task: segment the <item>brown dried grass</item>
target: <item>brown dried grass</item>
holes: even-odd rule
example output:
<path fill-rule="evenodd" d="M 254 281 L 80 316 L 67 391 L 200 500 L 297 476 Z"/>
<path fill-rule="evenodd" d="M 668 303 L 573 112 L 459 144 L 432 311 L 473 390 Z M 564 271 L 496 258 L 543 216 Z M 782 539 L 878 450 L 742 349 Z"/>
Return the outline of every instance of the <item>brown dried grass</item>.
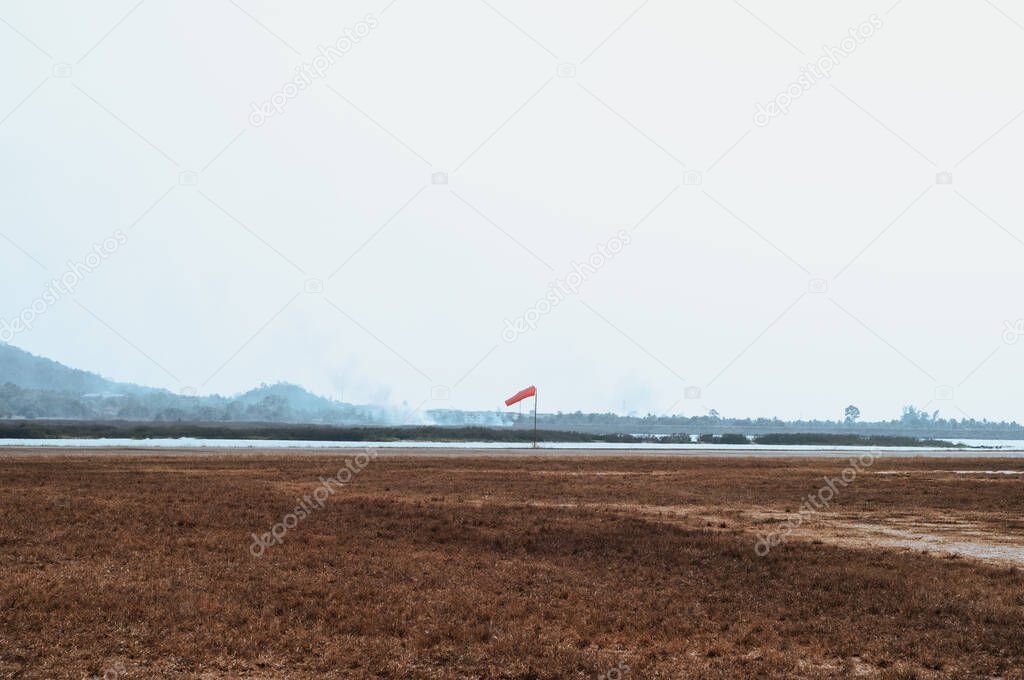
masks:
<path fill-rule="evenodd" d="M 0 678 L 94 678 L 123 663 L 123 678 L 175 677 L 594 678 L 625 662 L 629 678 L 837 678 L 1024 677 L 1024 575 L 1020 570 L 893 550 L 843 548 L 795 540 L 760 559 L 736 509 L 790 510 L 846 464 L 843 460 L 418 458 L 383 456 L 258 560 L 249 554 L 252 532 L 265 532 L 295 506 L 295 497 L 338 469 L 345 457 L 212 455 L 168 457 L 0 458 Z M 918 470 L 910 476 L 863 475 L 837 499 L 831 511 L 883 515 L 956 513 L 1019 534 L 1024 501 L 1021 478 L 963 479 L 924 470 L 1020 468 L 1019 461 L 878 461 L 872 469 Z M 712 509 L 722 522 L 697 520 Z M 663 516 L 649 508 L 675 508 Z"/>

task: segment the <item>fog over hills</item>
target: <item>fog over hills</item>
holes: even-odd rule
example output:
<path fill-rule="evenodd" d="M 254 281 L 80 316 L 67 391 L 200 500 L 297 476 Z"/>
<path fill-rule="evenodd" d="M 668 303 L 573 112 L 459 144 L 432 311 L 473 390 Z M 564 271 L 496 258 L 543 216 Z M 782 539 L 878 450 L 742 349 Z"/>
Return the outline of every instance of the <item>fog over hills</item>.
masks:
<path fill-rule="evenodd" d="M 527 407 L 522 415 L 511 411 L 465 411 L 454 409 L 422 410 L 406 406 L 358 405 L 319 396 L 298 385 L 288 383 L 264 384 L 238 395 L 180 395 L 166 390 L 113 381 L 91 372 L 70 367 L 5 344 L 0 344 L 0 419 L 81 420 L 150 422 L 323 424 L 341 426 L 391 426 L 418 425 L 532 428 L 534 420 Z M 537 423 L 541 429 L 601 434 L 756 434 L 820 432 L 929 437 L 1024 439 L 1024 428 L 1015 422 L 943 418 L 941 414 L 907 406 L 898 417 L 887 421 L 861 422 L 858 414 L 835 420 L 784 421 L 777 418 L 733 418 L 712 411 L 709 415 L 690 417 L 654 414 L 621 416 L 613 413 L 540 413 Z"/>
<path fill-rule="evenodd" d="M 65 366 L 61 363 L 33 355 L 10 345 L 0 345 L 0 418 L 110 419 L 148 421 L 208 421 L 297 422 L 343 424 L 389 424 L 401 417 L 384 407 L 358 406 L 317 396 L 298 386 L 284 383 L 264 385 L 232 397 L 179 395 L 165 390 L 109 380 L 98 374 Z"/>

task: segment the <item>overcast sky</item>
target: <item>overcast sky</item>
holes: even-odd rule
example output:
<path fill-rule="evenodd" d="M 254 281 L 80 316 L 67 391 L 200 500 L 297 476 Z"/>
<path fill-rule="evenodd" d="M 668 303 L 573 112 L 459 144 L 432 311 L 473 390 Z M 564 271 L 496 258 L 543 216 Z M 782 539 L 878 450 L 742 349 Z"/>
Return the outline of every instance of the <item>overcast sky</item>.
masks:
<path fill-rule="evenodd" d="M 1024 135 L 1024 11 L 1006 0 L 833 3 L 447 0 L 354 2 L 230 0 L 49 2 L 0 1 L 0 318 L 32 323 L 9 336 L 12 345 L 111 377 L 183 391 L 234 393 L 265 381 L 291 381 L 345 401 L 493 410 L 521 386 L 538 384 L 541 409 L 835 418 L 852 402 L 870 419 L 893 417 L 909 402 L 949 416 L 1020 420 L 1024 360 L 1024 204 L 1020 200 Z M 75 290 L 54 295 L 50 282 L 64 276 Z"/>

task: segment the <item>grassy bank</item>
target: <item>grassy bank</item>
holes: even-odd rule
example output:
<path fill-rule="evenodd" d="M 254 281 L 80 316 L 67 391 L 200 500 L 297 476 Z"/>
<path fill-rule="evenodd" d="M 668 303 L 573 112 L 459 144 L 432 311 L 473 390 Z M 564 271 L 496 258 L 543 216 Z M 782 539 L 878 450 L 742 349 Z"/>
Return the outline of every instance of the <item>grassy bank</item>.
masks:
<path fill-rule="evenodd" d="M 392 427 L 345 427 L 305 424 L 164 422 L 13 420 L 0 422 L 0 438 L 21 439 L 116 438 L 139 439 L 168 438 L 233 439 L 303 441 L 361 441 L 390 442 L 399 441 L 524 443 L 533 441 L 533 430 L 507 428 L 414 426 Z M 653 436 L 639 436 L 619 434 L 595 434 L 541 430 L 538 437 L 544 442 L 584 443 L 601 442 L 633 444 L 656 440 Z M 669 443 L 689 442 L 688 434 L 657 440 Z"/>
<path fill-rule="evenodd" d="M 349 427 L 309 424 L 178 422 L 24 420 L 0 420 L 0 438 L 9 439 L 150 439 L 173 438 L 356 442 L 360 441 L 391 442 L 409 441 L 444 442 L 527 443 L 533 441 L 533 430 L 520 428 L 411 426 Z M 954 444 L 943 441 L 910 437 L 815 433 L 762 434 L 751 439 L 742 434 L 699 435 L 698 442 L 725 446 L 751 444 L 770 446 L 808 445 L 815 446 L 861 446 L 956 448 Z M 668 435 L 640 434 L 599 434 L 541 429 L 538 433 L 539 441 L 548 443 L 691 444 L 691 435 L 681 433 Z"/>

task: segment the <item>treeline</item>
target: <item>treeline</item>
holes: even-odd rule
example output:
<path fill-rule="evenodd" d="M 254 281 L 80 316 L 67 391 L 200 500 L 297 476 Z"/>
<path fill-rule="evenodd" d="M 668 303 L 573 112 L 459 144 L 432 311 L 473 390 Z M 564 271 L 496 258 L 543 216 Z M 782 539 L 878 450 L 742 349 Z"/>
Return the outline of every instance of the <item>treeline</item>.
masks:
<path fill-rule="evenodd" d="M 842 420 L 803 420 L 787 421 L 776 418 L 728 418 L 711 411 L 708 415 L 696 416 L 671 415 L 622 416 L 612 413 L 568 413 L 538 414 L 538 426 L 553 429 L 592 432 L 613 432 L 663 434 L 679 432 L 696 432 L 716 435 L 737 434 L 756 436 L 781 433 L 790 434 L 816 433 L 927 438 L 1024 439 L 1024 426 L 1014 421 L 991 421 L 987 420 L 942 418 L 937 411 L 930 413 L 912 406 L 906 406 L 899 417 L 890 420 L 866 422 Z M 514 414 L 510 419 L 512 426 L 519 428 L 532 428 L 532 416 Z"/>
<path fill-rule="evenodd" d="M 947 441 L 900 436 L 879 436 L 844 434 L 812 433 L 788 433 L 784 434 L 770 434 L 753 437 L 753 442 L 759 445 L 769 445 L 784 446 L 788 445 L 841 446 L 869 446 L 904 447 L 955 448 L 957 445 Z"/>
<path fill-rule="evenodd" d="M 95 421 L 14 420 L 0 422 L 0 439 L 174 439 L 178 438 L 340 442 L 433 442 L 530 443 L 533 439 L 533 430 L 481 427 L 465 427 L 455 428 L 430 426 L 370 427 L 343 427 L 324 425 L 265 423 L 256 422 L 240 423 Z M 816 433 L 773 434 L 752 437 L 734 433 L 721 435 L 703 434 L 696 439 L 700 443 L 726 446 L 743 445 L 883 446 L 953 448 L 949 442 L 907 437 L 840 435 Z M 594 443 L 687 445 L 693 442 L 691 435 L 680 433 L 669 435 L 599 434 L 549 430 L 539 430 L 538 435 L 541 443 Z"/>
<path fill-rule="evenodd" d="M 735 445 L 744 445 L 753 443 L 750 438 L 745 435 L 739 434 L 733 434 L 728 433 L 720 435 L 706 434 L 698 436 L 698 443 L 712 444 Z"/>
<path fill-rule="evenodd" d="M 67 439 L 74 438 L 147 439 L 170 438 L 274 440 L 289 441 L 386 442 L 416 441 L 439 442 L 477 442 L 520 443 L 533 441 L 533 431 L 478 427 L 448 428 L 432 426 L 378 427 L 342 427 L 323 425 L 278 424 L 257 422 L 249 423 L 156 422 L 100 421 L 13 420 L 0 422 L 0 439 Z M 598 442 L 632 444 L 656 441 L 679 444 L 682 436 L 687 444 L 690 440 L 689 435 L 660 439 L 654 437 L 617 434 L 593 434 L 545 430 L 539 432 L 541 442 L 588 443 Z"/>

